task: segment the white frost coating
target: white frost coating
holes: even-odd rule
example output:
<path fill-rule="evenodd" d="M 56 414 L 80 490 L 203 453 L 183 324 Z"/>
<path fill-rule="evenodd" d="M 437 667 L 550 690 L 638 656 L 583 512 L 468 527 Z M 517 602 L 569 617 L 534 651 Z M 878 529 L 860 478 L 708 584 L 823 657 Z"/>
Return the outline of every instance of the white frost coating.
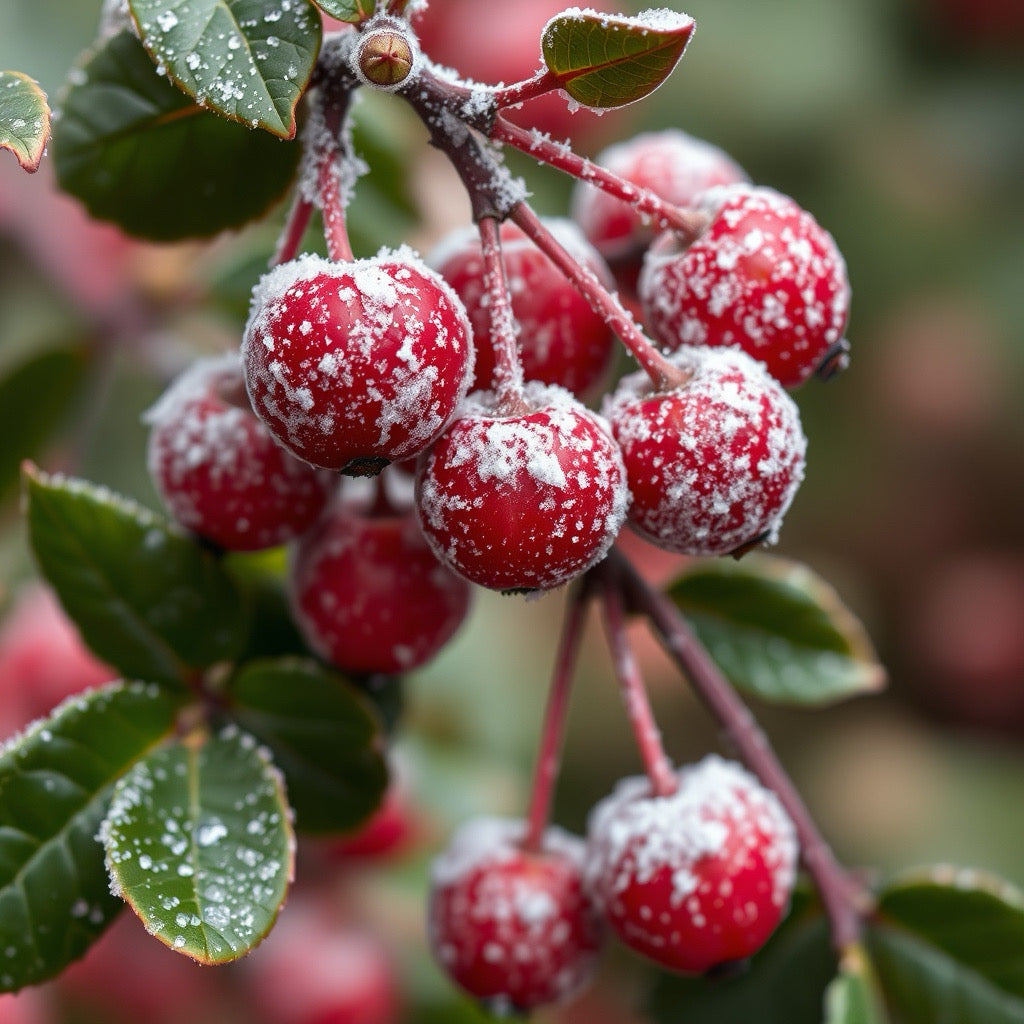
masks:
<path fill-rule="evenodd" d="M 623 378 L 614 393 L 606 397 L 603 412 L 613 424 L 627 468 L 633 500 L 629 515 L 631 524 L 660 547 L 680 553 L 705 555 L 729 553 L 762 536 L 762 543 L 775 543 L 785 514 L 804 476 L 806 441 L 796 404 L 760 363 L 738 349 L 690 347 L 669 355 L 670 363 L 693 374 L 688 384 L 652 399 L 650 380 L 642 371 Z"/>
<path fill-rule="evenodd" d="M 451 426 L 432 448 L 417 477 L 418 513 L 426 536 L 438 557 L 471 581 L 493 589 L 548 589 L 562 585 L 604 557 L 623 523 L 629 498 L 620 454 L 605 421 L 588 410 L 564 389 L 533 381 L 523 387 L 529 413 L 505 417 L 497 415 L 494 392 L 475 392 L 462 403 Z"/>
<path fill-rule="evenodd" d="M 789 388 L 806 380 L 827 348 L 841 339 L 848 315 L 850 292 L 845 263 L 830 234 L 790 198 L 770 188 L 738 183 L 713 187 L 698 198 L 698 207 L 712 219 L 701 237 L 681 253 L 673 235 L 666 233 L 648 249 L 638 287 L 649 329 L 658 340 L 672 348 L 689 344 L 736 345 L 767 363 L 773 375 Z"/>
<path fill-rule="evenodd" d="M 469 989 L 493 1011 L 528 1010 L 538 1005 L 561 1002 L 582 988 L 593 972 L 602 939 L 602 926 L 581 886 L 583 841 L 552 825 L 545 830 L 540 852 L 525 852 L 518 847 L 526 831 L 523 821 L 481 817 L 463 824 L 433 866 L 428 926 L 432 946 L 443 967 L 456 981 L 479 978 L 482 969 L 490 979 L 487 992 L 469 984 Z"/>
<path fill-rule="evenodd" d="M 613 792 L 594 807 L 589 817 L 585 879 L 596 902 L 607 910 L 625 890 L 649 885 L 667 870 L 671 881 L 669 913 L 687 914 L 693 919 L 718 898 L 731 895 L 732 880 L 724 890 L 703 888 L 703 877 L 729 876 L 744 868 L 748 851 L 757 851 L 771 874 L 770 900 L 775 907 L 785 907 L 792 891 L 799 852 L 794 828 L 775 795 L 738 764 L 710 754 L 700 762 L 678 770 L 679 788 L 670 796 L 652 796 L 649 779 L 641 776 L 620 780 Z"/>
<path fill-rule="evenodd" d="M 747 174 L 721 148 L 678 129 L 669 128 L 664 130 L 641 133 L 626 141 L 613 144 L 598 154 L 595 163 L 633 184 L 646 187 L 662 199 L 678 206 L 689 206 L 701 193 L 714 186 L 747 181 Z M 583 178 L 575 184 L 572 196 L 572 216 L 582 229 L 585 236 L 606 256 L 627 250 L 647 239 L 650 233 L 639 214 L 617 198 L 590 184 Z"/>
<path fill-rule="evenodd" d="M 242 347 L 248 391 L 254 408 L 283 445 L 314 465 L 339 470 L 355 458 L 405 459 L 416 455 L 441 431 L 471 382 L 473 357 L 471 330 L 464 308 L 454 291 L 407 246 L 394 251 L 382 250 L 375 258 L 338 263 L 308 254 L 271 270 L 256 287 Z"/>

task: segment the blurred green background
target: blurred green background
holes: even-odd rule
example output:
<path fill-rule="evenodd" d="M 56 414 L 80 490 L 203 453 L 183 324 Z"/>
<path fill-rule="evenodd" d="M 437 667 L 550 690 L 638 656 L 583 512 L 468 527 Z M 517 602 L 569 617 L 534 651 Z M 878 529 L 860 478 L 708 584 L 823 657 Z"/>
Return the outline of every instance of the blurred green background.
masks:
<path fill-rule="evenodd" d="M 578 114 L 583 150 L 645 128 L 677 125 L 726 149 L 756 181 L 792 195 L 832 232 L 847 260 L 853 289 L 850 370 L 829 384 L 809 383 L 796 394 L 809 436 L 808 475 L 785 524 L 778 553 L 805 561 L 829 580 L 865 622 L 891 675 L 888 693 L 817 712 L 756 708 L 830 839 L 847 862 L 886 872 L 925 861 L 971 864 L 1024 883 L 1024 427 L 1024 5 L 1013 0 L 690 0 L 698 30 L 678 70 L 651 99 L 601 122 Z M 258 227 L 204 246 L 127 247 L 109 230 L 91 234 L 70 207 L 57 204 L 47 166 L 31 179 L 0 153 L 0 371 L 33 350 L 70 345 L 84 357 L 83 383 L 37 450 L 44 466 L 69 468 L 156 504 L 146 476 L 140 413 L 188 358 L 234 344 L 243 321 L 246 288 L 271 251 L 276 228 Z M 440 659 L 408 680 L 408 712 L 398 745 L 414 793 L 436 821 L 435 847 L 453 823 L 475 810 L 521 812 L 556 638 L 560 594 L 530 602 L 481 593 L 472 620 Z M 359 109 L 365 135 L 399 176 L 402 155 L 414 155 L 415 180 L 388 184 L 418 200 L 421 220 L 366 191 L 357 193 L 354 239 L 365 251 L 410 237 L 424 249 L 467 210 L 398 101 L 376 96 Z M 562 824 L 579 831 L 591 804 L 639 766 L 597 631 L 592 629 L 580 671 L 556 813 Z M 0 7 L 0 67 L 28 72 L 56 97 L 74 57 L 93 35 L 100 5 L 96 0 L 6 0 Z M 654 645 L 636 634 L 667 744 L 676 761 L 692 760 L 720 746 L 716 730 Z M 0 514 L 0 600 L 8 602 L 31 570 L 10 489 Z M 543 213 L 565 213 L 569 183 L 517 159 Z"/>

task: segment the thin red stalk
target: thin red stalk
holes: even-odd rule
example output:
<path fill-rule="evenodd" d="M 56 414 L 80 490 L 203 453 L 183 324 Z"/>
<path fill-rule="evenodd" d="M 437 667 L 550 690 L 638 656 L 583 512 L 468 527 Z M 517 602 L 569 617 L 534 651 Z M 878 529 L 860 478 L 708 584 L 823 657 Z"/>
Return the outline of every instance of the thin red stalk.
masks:
<path fill-rule="evenodd" d="M 557 240 L 525 202 L 521 202 L 512 208 L 510 217 L 552 261 L 595 311 L 621 339 L 651 380 L 656 391 L 663 391 L 685 383 L 689 376 L 671 364 L 645 335 L 629 312 L 622 306 L 617 297 L 608 291 L 588 268 L 581 265 Z"/>
<path fill-rule="evenodd" d="M 570 594 L 555 662 L 535 768 L 524 838 L 520 846 L 524 851 L 535 852 L 542 848 L 543 836 L 550 819 L 551 804 L 560 766 L 562 747 L 573 675 L 581 642 L 586 607 L 590 594 L 589 585 L 584 581 L 577 585 Z"/>
<path fill-rule="evenodd" d="M 354 259 L 347 231 L 346 212 L 340 191 L 337 161 L 340 155 L 340 149 L 332 147 L 321 156 L 318 180 L 318 192 L 322 211 L 325 237 L 329 256 L 333 261 L 350 262 Z"/>
<path fill-rule="evenodd" d="M 493 97 L 494 103 L 497 109 L 503 109 L 519 105 L 532 99 L 550 92 L 559 87 L 559 79 L 548 69 L 544 69 L 536 74 L 533 78 L 521 81 L 495 90 Z"/>
<path fill-rule="evenodd" d="M 495 217 L 483 217 L 478 223 L 481 244 L 484 283 L 488 297 L 492 339 L 495 355 L 493 383 L 496 390 L 498 411 L 502 414 L 514 414 L 522 411 L 524 404 L 522 391 L 523 371 L 517 343 L 516 329 L 501 250 L 500 225 Z"/>
<path fill-rule="evenodd" d="M 632 207 L 642 216 L 649 219 L 656 230 L 673 229 L 678 235 L 685 246 L 691 243 L 707 228 L 708 216 L 699 211 L 679 207 L 666 201 L 648 189 L 642 188 L 576 154 L 567 145 L 554 142 L 546 135 L 522 128 L 499 116 L 495 120 L 489 136 L 494 140 L 514 147 L 542 162 L 599 188 Z"/>
<path fill-rule="evenodd" d="M 272 265 L 276 266 L 294 259 L 299 251 L 302 239 L 308 226 L 314 206 L 312 202 L 302 197 L 301 193 L 297 193 L 290 210 L 286 224 L 279 241 L 277 250 L 272 260 Z"/>
<path fill-rule="evenodd" d="M 668 598 L 648 585 L 621 553 L 614 549 L 608 559 L 617 574 L 628 608 L 646 616 L 671 657 L 721 725 L 727 738 L 749 769 L 776 795 L 792 821 L 801 847 L 801 857 L 820 894 L 830 922 L 833 946 L 841 952 L 860 940 L 864 916 L 870 912 L 870 896 L 839 863 L 818 828 L 795 786 L 778 759 L 754 717 L 698 640 L 687 622 Z"/>
<path fill-rule="evenodd" d="M 622 597 L 615 583 L 608 574 L 604 574 L 603 606 L 607 637 L 620 690 L 653 793 L 660 797 L 671 796 L 678 788 L 678 779 L 665 752 L 642 677 L 628 640 Z"/>

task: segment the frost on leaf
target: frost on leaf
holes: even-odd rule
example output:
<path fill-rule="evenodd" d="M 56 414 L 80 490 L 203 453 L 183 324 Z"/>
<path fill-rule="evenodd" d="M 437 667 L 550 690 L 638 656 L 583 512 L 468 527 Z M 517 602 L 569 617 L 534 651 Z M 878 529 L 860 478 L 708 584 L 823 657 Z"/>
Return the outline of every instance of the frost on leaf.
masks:
<path fill-rule="evenodd" d="M 309 81 L 320 45 L 322 24 L 313 6 L 298 0 L 195 0 L 187 4 L 177 0 L 128 0 L 141 40 L 158 68 L 203 107 L 208 107 L 225 117 L 288 139 L 295 135 L 295 107 Z"/>
<path fill-rule="evenodd" d="M 294 838 L 281 778 L 265 751 L 252 737 L 230 726 L 214 737 L 194 738 L 162 749 L 138 763 L 117 786 L 109 813 L 100 831 L 113 891 L 128 902 L 149 931 L 169 947 L 205 964 L 230 962 L 251 950 L 268 933 L 284 900 L 293 872 Z"/>
<path fill-rule="evenodd" d="M 665 9 L 643 11 L 634 17 L 610 16 L 590 9 L 570 8 L 551 19 L 542 30 L 541 44 L 543 59 L 549 70 L 558 80 L 560 87 L 579 105 L 597 109 L 621 106 L 644 98 L 663 83 L 681 57 L 694 31 L 695 21 L 687 15 Z"/>
<path fill-rule="evenodd" d="M 25 170 L 33 172 L 38 169 L 50 132 L 50 113 L 45 94 L 35 81 L 24 74 L 10 71 L 0 71 L 0 149 L 10 150 Z"/>

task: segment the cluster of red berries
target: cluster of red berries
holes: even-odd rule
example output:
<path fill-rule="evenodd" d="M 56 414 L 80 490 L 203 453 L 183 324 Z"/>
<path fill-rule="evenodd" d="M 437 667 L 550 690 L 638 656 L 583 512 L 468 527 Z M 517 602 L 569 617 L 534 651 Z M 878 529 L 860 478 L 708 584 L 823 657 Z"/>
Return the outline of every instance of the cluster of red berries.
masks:
<path fill-rule="evenodd" d="M 186 527 L 222 548 L 249 550 L 294 541 L 290 578 L 293 615 L 314 652 L 350 673 L 399 673 L 423 665 L 453 636 L 468 608 L 471 584 L 502 591 L 548 591 L 599 564 L 626 523 L 663 549 L 689 555 L 721 555 L 773 540 L 803 476 L 806 441 L 788 389 L 842 360 L 849 293 L 843 261 L 830 236 L 789 198 L 752 184 L 724 153 L 677 131 L 643 136 L 609 151 L 607 161 L 640 200 L 651 192 L 699 218 L 691 238 L 669 230 L 658 238 L 630 205 L 581 183 L 574 204 L 575 221 L 545 222 L 543 228 L 607 297 L 615 286 L 664 348 L 643 371 L 622 377 L 596 413 L 585 405 L 608 379 L 615 340 L 606 308 L 584 299 L 524 229 L 505 223 L 499 234 L 504 311 L 495 310 L 495 276 L 480 236 L 463 231 L 441 243 L 427 266 L 407 247 L 362 260 L 301 256 L 276 265 L 256 287 L 240 354 L 200 363 L 175 383 L 151 413 L 150 467 L 169 509 Z M 698 973 L 756 952 L 777 925 L 789 900 L 797 857 L 793 828 L 774 797 L 740 767 L 712 758 L 679 772 L 672 792 L 656 791 L 647 780 L 627 780 L 592 812 L 586 843 L 549 827 L 539 842 L 526 842 L 522 823 L 487 820 L 468 824 L 435 867 L 429 927 L 439 962 L 467 992 L 500 1008 L 522 1010 L 562 999 L 581 987 L 593 970 L 607 925 L 634 949 L 669 969 Z M 368 490 L 330 476 L 374 477 L 393 464 Z M 508 368 L 508 330 L 514 333 L 521 367 Z"/>
<path fill-rule="evenodd" d="M 434 865 L 429 909 L 429 934 L 438 962 L 462 988 L 491 1007 L 522 1012 L 571 997 L 588 982 L 596 968 L 607 925 L 628 947 L 670 970 L 697 974 L 748 957 L 762 946 L 787 910 L 795 877 L 797 846 L 792 825 L 774 796 L 738 765 L 711 756 L 678 772 L 675 792 L 656 796 L 645 777 L 626 779 L 591 811 L 586 842 L 549 826 L 538 849 L 524 848 L 522 822 L 479 818 L 466 823 Z"/>

